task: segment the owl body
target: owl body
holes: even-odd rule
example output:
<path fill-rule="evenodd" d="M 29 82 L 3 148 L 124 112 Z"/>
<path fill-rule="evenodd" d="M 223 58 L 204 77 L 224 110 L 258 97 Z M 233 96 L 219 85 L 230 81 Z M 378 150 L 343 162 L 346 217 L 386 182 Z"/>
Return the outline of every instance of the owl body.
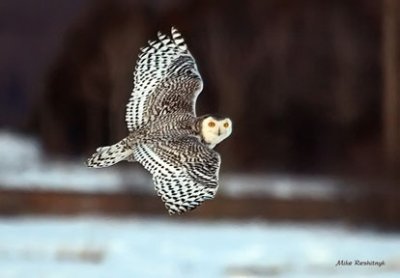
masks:
<path fill-rule="evenodd" d="M 163 136 L 172 137 L 184 135 L 200 136 L 200 131 L 196 129 L 197 122 L 197 118 L 192 115 L 188 114 L 180 113 L 182 114 L 170 114 L 164 115 L 148 123 L 139 129 L 134 131 L 129 134 L 129 137 L 137 138 L 139 134 L 145 134 L 145 137 L 149 139 L 163 137 Z"/>
<path fill-rule="evenodd" d="M 87 167 L 98 168 L 107 167 L 124 160 L 131 162 L 138 162 L 153 175 L 153 179 L 157 193 L 161 198 L 170 214 L 180 214 L 195 208 L 206 200 L 213 198 L 218 188 L 219 171 L 221 160 L 220 155 L 212 149 L 232 133 L 232 123 L 230 119 L 211 115 L 196 116 L 195 105 L 197 98 L 203 87 L 203 82 L 194 59 L 178 31 L 172 27 L 171 37 L 158 33 L 158 40 L 150 41 L 148 46 L 142 50 L 134 72 L 134 89 L 127 105 L 126 118 L 129 135 L 114 145 L 98 148 L 94 154 L 87 160 Z"/>

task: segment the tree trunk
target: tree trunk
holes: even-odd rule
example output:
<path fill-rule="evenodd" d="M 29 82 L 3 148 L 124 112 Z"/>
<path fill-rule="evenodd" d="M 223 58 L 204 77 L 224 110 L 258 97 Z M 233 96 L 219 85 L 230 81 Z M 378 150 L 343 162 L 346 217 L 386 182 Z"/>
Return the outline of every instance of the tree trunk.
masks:
<path fill-rule="evenodd" d="M 400 22 L 398 19 L 399 14 L 399 4 L 398 0 L 383 0 L 383 22 L 382 26 L 383 38 L 383 80 L 384 84 L 383 93 L 383 114 L 384 150 L 387 163 L 392 170 L 399 161 L 400 119 L 400 110 L 399 81 L 399 64 L 398 25 Z"/>

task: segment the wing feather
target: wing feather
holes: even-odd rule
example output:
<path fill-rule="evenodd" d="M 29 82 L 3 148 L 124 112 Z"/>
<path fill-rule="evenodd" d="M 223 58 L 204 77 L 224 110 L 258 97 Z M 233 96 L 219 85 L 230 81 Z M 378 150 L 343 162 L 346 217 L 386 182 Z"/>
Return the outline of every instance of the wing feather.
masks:
<path fill-rule="evenodd" d="M 134 73 L 134 88 L 128 103 L 126 113 L 126 119 L 128 130 L 131 132 L 141 127 L 149 121 L 151 117 L 155 117 L 179 111 L 195 114 L 195 104 L 198 94 L 202 91 L 203 83 L 195 61 L 178 30 L 172 27 L 171 32 L 172 38 L 159 32 L 157 40 L 149 41 L 147 47 L 143 48 L 136 65 Z"/>
<path fill-rule="evenodd" d="M 197 207 L 205 201 L 213 198 L 218 188 L 219 169 L 221 160 L 219 154 L 200 143 L 196 137 L 188 136 L 150 144 L 143 144 L 139 145 L 135 153 L 135 159 L 143 165 L 153 176 L 156 191 L 161 198 L 170 214 L 181 214 Z"/>

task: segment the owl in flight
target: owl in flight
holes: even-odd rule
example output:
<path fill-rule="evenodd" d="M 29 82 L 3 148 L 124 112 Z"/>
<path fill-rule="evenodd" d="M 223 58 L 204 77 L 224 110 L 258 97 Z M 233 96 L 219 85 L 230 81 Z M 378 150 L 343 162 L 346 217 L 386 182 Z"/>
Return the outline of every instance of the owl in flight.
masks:
<path fill-rule="evenodd" d="M 99 168 L 111 166 L 120 161 L 139 162 L 152 174 L 157 193 L 161 198 L 170 214 L 181 214 L 197 207 L 204 201 L 213 198 L 218 188 L 219 171 L 221 160 L 220 155 L 212 149 L 232 133 L 232 123 L 230 119 L 212 115 L 196 116 L 195 103 L 203 87 L 203 82 L 193 57 L 178 30 L 172 27 L 170 36 L 158 33 L 158 40 L 149 41 L 148 46 L 142 49 L 135 68 L 134 77 L 134 88 L 128 103 L 126 111 L 126 119 L 129 135 L 116 144 L 98 148 L 94 154 L 87 160 L 87 167 Z"/>

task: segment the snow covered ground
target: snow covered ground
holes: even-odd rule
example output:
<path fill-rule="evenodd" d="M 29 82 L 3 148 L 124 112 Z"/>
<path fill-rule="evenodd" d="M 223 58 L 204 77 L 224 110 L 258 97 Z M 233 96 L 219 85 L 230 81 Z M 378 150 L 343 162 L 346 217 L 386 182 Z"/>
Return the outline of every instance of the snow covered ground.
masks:
<path fill-rule="evenodd" d="M 350 230 L 343 226 L 331 224 L 318 225 L 274 224 L 263 222 L 191 222 L 186 219 L 179 221 L 179 217 L 169 218 L 84 218 L 0 218 L 0 278 L 17 277 L 141 277 L 327 277 L 400 277 L 400 234 L 389 234 L 358 230 Z M 0 130 L 0 188 L 27 189 L 65 190 L 89 192 L 112 192 L 124 190 L 132 190 L 154 194 L 150 175 L 137 165 L 122 166 L 105 169 L 87 169 L 83 163 L 84 159 L 72 161 L 50 159 L 44 155 L 39 144 L 35 139 Z M 221 185 L 219 193 L 234 198 L 263 194 L 285 199 L 300 197 L 321 199 L 334 197 L 348 187 L 337 180 L 319 177 L 300 177 L 276 175 L 241 175 L 228 173 L 221 176 Z M 385 262 L 380 266 L 355 266 L 355 260 Z M 353 262 L 353 266 L 335 266 L 339 260 Z"/>
<path fill-rule="evenodd" d="M 252 277 L 399 277 L 400 269 L 400 235 L 380 233 L 370 231 L 350 230 L 338 224 L 327 223 L 322 225 L 274 224 L 263 222 L 192 222 L 171 217 L 154 219 L 144 218 L 118 218 L 82 218 L 0 218 L 0 277 L 75 277 Z M 338 260 L 348 260 L 354 264 L 355 260 L 367 260 L 385 263 L 381 266 L 335 266 Z"/>
<path fill-rule="evenodd" d="M 352 230 L 340 225 L 327 223 L 322 225 L 274 224 L 263 222 L 192 222 L 178 217 L 156 218 L 27 218 L 0 218 L 0 278 L 17 277 L 173 277 L 368 277 L 400 277 L 400 234 L 388 234 L 362 230 Z M 87 169 L 82 160 L 66 161 L 46 158 L 36 140 L 0 130 L 0 187 L 11 188 L 82 191 L 87 192 L 112 192 L 124 190 L 134 190 L 154 194 L 150 175 L 139 166 L 115 167 L 104 169 Z M 327 178 L 272 175 L 249 176 L 234 174 L 221 175 L 220 193 L 234 198 L 262 194 L 271 195 L 277 198 L 290 198 L 301 197 L 322 199 L 333 197 L 343 191 L 344 185 L 339 181 Z M 380 266 L 354 266 L 356 260 L 364 261 L 385 262 Z M 353 262 L 353 266 L 335 266 L 339 260 Z"/>
<path fill-rule="evenodd" d="M 130 190 L 154 194 L 153 184 L 150 174 L 143 169 L 139 164 L 134 163 L 101 169 L 89 169 L 84 164 L 85 158 L 69 161 L 57 159 L 50 159 L 43 154 L 40 144 L 34 139 L 5 131 L 0 131 L 0 188 L 25 189 L 67 190 L 85 192 L 114 192 L 124 190 Z M 350 188 L 339 180 L 323 177 L 311 177 L 263 174 L 258 175 L 234 174 L 227 174 L 222 170 L 219 193 L 234 198 L 248 196 L 257 196 L 261 194 L 269 195 L 274 197 L 288 199 L 298 197 L 302 198 L 323 199 L 331 198 Z"/>

